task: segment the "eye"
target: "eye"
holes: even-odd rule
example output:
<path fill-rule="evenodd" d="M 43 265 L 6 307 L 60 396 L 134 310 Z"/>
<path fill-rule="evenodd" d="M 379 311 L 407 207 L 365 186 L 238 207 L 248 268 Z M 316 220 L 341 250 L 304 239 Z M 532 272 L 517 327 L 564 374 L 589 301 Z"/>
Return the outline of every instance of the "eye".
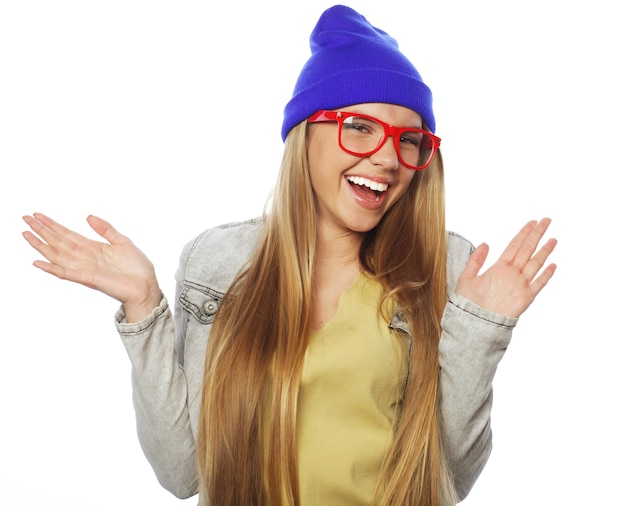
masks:
<path fill-rule="evenodd" d="M 356 123 L 347 123 L 349 124 L 344 123 L 344 127 L 347 129 L 358 131 L 364 133 L 370 132 L 369 131 L 369 129 L 364 125 Z"/>
<path fill-rule="evenodd" d="M 407 131 L 402 133 L 400 137 L 399 142 L 410 147 L 415 147 L 417 148 L 421 146 L 423 135 L 419 132 Z"/>
<path fill-rule="evenodd" d="M 345 130 L 349 130 L 353 132 L 358 132 L 364 134 L 370 134 L 374 133 L 382 128 L 374 122 L 368 119 L 360 117 L 352 116 L 344 120 L 343 126 Z"/>

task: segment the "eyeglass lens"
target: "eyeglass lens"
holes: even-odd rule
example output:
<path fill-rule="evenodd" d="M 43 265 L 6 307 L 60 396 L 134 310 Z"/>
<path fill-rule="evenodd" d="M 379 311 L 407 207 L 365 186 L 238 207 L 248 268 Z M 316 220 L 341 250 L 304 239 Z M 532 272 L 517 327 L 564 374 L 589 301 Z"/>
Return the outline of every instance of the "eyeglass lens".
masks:
<path fill-rule="evenodd" d="M 357 116 L 349 116 L 343 121 L 340 139 L 343 147 L 353 153 L 366 155 L 376 150 L 385 140 L 385 126 L 373 119 Z M 433 143 L 429 137 L 418 131 L 407 129 L 395 133 L 400 138 L 394 139 L 400 161 L 405 165 L 412 168 L 417 168 L 427 163 L 432 155 Z"/>

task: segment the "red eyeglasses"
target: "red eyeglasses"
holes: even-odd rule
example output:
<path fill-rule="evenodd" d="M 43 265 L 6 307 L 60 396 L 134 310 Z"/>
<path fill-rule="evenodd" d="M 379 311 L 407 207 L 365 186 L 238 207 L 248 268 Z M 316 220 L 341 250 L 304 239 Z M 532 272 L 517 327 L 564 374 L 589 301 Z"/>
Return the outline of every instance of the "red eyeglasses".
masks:
<path fill-rule="evenodd" d="M 338 142 L 340 147 L 349 154 L 365 157 L 374 154 L 383 146 L 387 138 L 391 136 L 400 162 L 407 168 L 417 170 L 423 170 L 430 164 L 436 151 L 440 147 L 441 139 L 427 131 L 416 128 L 408 128 L 392 126 L 376 118 L 358 113 L 337 111 L 319 110 L 307 119 L 309 123 L 326 122 L 336 121 L 338 125 Z"/>

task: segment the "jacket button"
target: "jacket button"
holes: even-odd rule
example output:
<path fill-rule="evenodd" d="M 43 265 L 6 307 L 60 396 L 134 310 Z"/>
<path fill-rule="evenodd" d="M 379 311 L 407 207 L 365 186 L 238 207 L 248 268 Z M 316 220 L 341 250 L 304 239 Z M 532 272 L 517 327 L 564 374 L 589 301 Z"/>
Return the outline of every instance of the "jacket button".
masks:
<path fill-rule="evenodd" d="M 206 314 L 211 315 L 215 314 L 217 310 L 217 305 L 216 301 L 212 300 L 209 300 L 204 303 L 203 307 Z"/>

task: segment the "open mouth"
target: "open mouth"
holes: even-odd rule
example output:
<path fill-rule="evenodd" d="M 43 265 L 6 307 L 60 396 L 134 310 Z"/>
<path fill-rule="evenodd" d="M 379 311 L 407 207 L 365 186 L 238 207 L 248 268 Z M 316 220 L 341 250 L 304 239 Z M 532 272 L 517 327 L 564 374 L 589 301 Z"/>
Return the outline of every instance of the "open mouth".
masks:
<path fill-rule="evenodd" d="M 348 176 L 346 178 L 351 185 L 356 194 L 365 200 L 371 202 L 378 202 L 383 194 L 386 192 L 389 186 L 387 183 L 379 183 L 363 177 L 357 176 Z"/>

